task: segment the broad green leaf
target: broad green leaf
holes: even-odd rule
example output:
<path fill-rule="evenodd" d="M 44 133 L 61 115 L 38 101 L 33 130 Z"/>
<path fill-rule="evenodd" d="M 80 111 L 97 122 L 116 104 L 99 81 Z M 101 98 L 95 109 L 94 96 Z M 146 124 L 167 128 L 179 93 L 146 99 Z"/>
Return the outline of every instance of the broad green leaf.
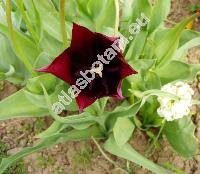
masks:
<path fill-rule="evenodd" d="M 183 45 L 180 47 L 179 48 L 175 54 L 174 57 L 175 60 L 184 60 L 186 57 L 189 49 L 197 46 L 200 46 L 200 37 L 196 37 L 198 38 L 195 38 L 187 42 Z"/>
<path fill-rule="evenodd" d="M 142 78 L 142 73 L 138 73 L 140 74 L 137 74 L 133 76 L 128 77 L 127 79 L 131 85 L 131 88 L 128 88 L 132 90 L 145 91 L 146 89 L 146 84 L 144 82 L 144 78 Z M 140 70 L 139 72 L 141 72 Z"/>
<path fill-rule="evenodd" d="M 76 19 L 78 15 L 77 16 L 78 11 L 77 13 L 77 8 L 76 1 L 72 0 L 69 0 L 65 5 L 65 16 L 66 20 L 72 22 L 76 22 L 75 19 Z M 59 4 L 58 0 L 53 0 L 54 4 L 57 3 L 57 9 L 59 9 Z"/>
<path fill-rule="evenodd" d="M 105 122 L 106 124 L 106 128 L 107 126 L 108 130 L 112 130 L 118 118 L 123 117 L 130 118 L 135 116 L 138 112 L 141 107 L 141 105 L 142 105 L 140 101 L 139 101 L 135 103 L 130 106 L 126 107 L 128 106 L 119 106 L 115 108 L 112 112 L 107 113 L 107 117 Z"/>
<path fill-rule="evenodd" d="M 97 139 L 101 139 L 105 137 L 97 126 L 94 126 L 89 128 L 88 129 L 79 131 L 73 130 L 66 133 L 63 133 L 57 134 L 42 140 L 40 143 L 33 147 L 29 147 L 25 148 L 19 152 L 9 157 L 5 158 L 2 159 L 0 167 L 0 174 L 3 174 L 4 171 L 15 162 L 20 159 L 32 153 L 33 153 L 37 152 L 41 150 L 57 144 L 69 141 L 74 141 L 85 140 L 89 139 L 93 137 Z"/>
<path fill-rule="evenodd" d="M 116 142 L 115 141 L 114 137 L 111 135 L 109 139 L 106 142 L 104 146 L 105 150 L 112 154 L 125 159 L 133 162 L 140 166 L 142 166 L 154 173 L 157 174 L 170 174 L 171 172 L 159 166 L 146 158 L 139 153 L 135 150 L 128 144 L 126 144 L 122 146 L 118 146 Z"/>
<path fill-rule="evenodd" d="M 181 35 L 179 47 L 183 46 L 185 44 L 191 40 L 196 38 L 199 37 L 200 37 L 200 32 L 199 32 L 192 30 L 184 30 L 182 34 Z"/>
<path fill-rule="evenodd" d="M 161 81 L 159 77 L 156 73 L 152 71 L 148 71 L 146 74 L 145 79 L 144 79 L 146 87 L 148 90 L 153 89 L 160 89 L 161 87 Z"/>
<path fill-rule="evenodd" d="M 29 90 L 29 91 L 25 88 L 19 91 L 5 99 L 0 102 L 0 120 L 25 117 L 39 117 L 49 115 L 49 110 L 44 95 L 40 95 L 40 91 L 39 86 L 42 78 L 49 77 L 45 75 L 41 78 L 40 76 L 32 79 L 30 81 L 31 84 L 28 84 Z M 50 93 L 50 100 L 51 100 L 53 104 L 59 102 L 59 100 L 58 95 L 62 96 L 61 91 L 65 91 L 69 90 L 67 85 L 62 83 L 57 85 L 56 87 L 54 83 L 54 89 L 51 82 L 54 82 L 55 78 L 53 78 L 48 81 L 44 80 L 43 82 L 45 86 Z M 72 100 L 72 102 L 68 105 L 64 105 L 63 103 L 64 110 L 75 111 L 77 110 L 77 106 L 74 100 Z M 31 92 L 36 92 L 34 93 Z M 51 108 L 52 110 L 52 105 Z"/>
<path fill-rule="evenodd" d="M 53 59 L 48 53 L 44 52 L 42 52 L 37 58 L 35 61 L 33 67 L 36 69 L 40 69 L 38 68 L 44 67 L 52 63 Z"/>
<path fill-rule="evenodd" d="M 77 111 L 77 106 L 75 101 L 73 98 L 67 105 L 64 103 L 70 101 L 68 100 L 70 99 L 66 98 L 67 92 L 70 86 L 64 83 L 59 83 L 55 86 L 54 84 L 54 89 L 51 82 L 55 82 L 55 77 L 51 76 L 54 78 L 48 77 L 51 79 L 48 81 L 44 80 L 44 82 L 42 83 L 46 88 L 46 90 L 50 93 L 49 98 L 52 102 L 52 104 L 50 107 L 51 110 L 54 111 L 53 106 L 59 103 L 59 105 L 62 105 L 63 111 L 66 110 L 73 111 Z M 29 88 L 29 90 L 29 91 L 25 90 L 25 94 L 28 100 L 33 104 L 39 107 L 40 107 L 44 108 L 48 110 L 49 108 L 47 105 L 45 97 L 42 93 L 41 95 L 42 87 L 40 91 L 39 86 L 40 85 L 41 85 L 41 79 L 37 79 L 37 77 L 36 76 L 36 81 L 33 80 L 32 82 L 33 86 L 32 87 L 34 88 Z M 62 102 L 60 101 L 60 97 L 62 98 Z M 30 90 L 31 89 L 35 90 L 33 91 L 35 92 L 31 91 Z M 65 93 L 65 94 L 62 93 L 66 92 Z M 43 78 L 45 77 L 44 75 Z"/>
<path fill-rule="evenodd" d="M 140 110 L 140 114 L 143 119 L 142 122 L 144 127 L 157 127 L 161 125 L 163 119 L 157 114 L 157 110 L 159 106 L 159 104 L 157 100 L 157 99 L 158 98 L 153 96 L 148 99 L 148 100 Z"/>
<path fill-rule="evenodd" d="M 127 142 L 131 136 L 133 132 L 135 127 L 133 123 L 134 122 L 131 122 L 129 118 L 123 117 L 119 117 L 116 122 L 113 128 L 113 132 L 115 140 L 117 144 L 117 145 L 121 146 L 125 144 L 126 142 L 127 144 Z"/>
<path fill-rule="evenodd" d="M 28 18 L 31 22 L 31 23 L 34 27 L 34 28 L 37 33 L 39 37 L 41 33 L 41 22 L 39 14 L 36 9 L 33 0 L 23 0 L 24 5 L 26 9 L 26 12 L 28 16 Z"/>
<path fill-rule="evenodd" d="M 146 41 L 148 33 L 147 31 L 142 31 L 137 35 L 136 35 L 134 40 L 131 42 L 128 50 L 126 54 L 126 56 L 125 56 L 128 61 L 134 61 L 138 59 L 143 53 L 145 44 L 146 44 Z"/>
<path fill-rule="evenodd" d="M 122 24 L 124 22 L 125 23 L 129 21 L 130 20 L 131 20 L 132 15 L 133 11 L 132 7 L 133 9 L 133 6 L 134 0 L 124 0 L 122 4 L 122 17 L 121 15 Z"/>
<path fill-rule="evenodd" d="M 57 121 L 54 121 L 50 127 L 48 129 L 36 136 L 38 138 L 42 138 L 42 139 L 50 137 L 56 134 L 58 134 L 63 130 L 68 128 L 72 128 L 76 130 L 84 130 L 90 127 L 96 123 L 94 122 L 88 123 L 72 124 L 67 124 L 61 123 Z"/>
<path fill-rule="evenodd" d="M 74 20 L 73 22 L 77 22 L 86 27 L 92 30 L 92 31 L 101 32 L 106 28 L 109 27 L 114 28 L 115 22 L 115 5 L 114 0 L 103 0 L 99 1 L 87 0 L 77 0 L 76 5 L 78 7 L 77 10 L 77 16 Z M 109 19 L 108 17 L 109 15 Z"/>
<path fill-rule="evenodd" d="M 164 133 L 166 136 L 169 142 L 177 153 L 178 153 L 184 157 L 189 158 L 193 156 L 197 153 L 198 149 L 198 142 L 194 135 L 195 127 L 195 126 L 191 120 L 191 118 L 186 116 L 181 119 L 170 122 L 167 122 L 164 128 Z"/>
<path fill-rule="evenodd" d="M 164 21 L 168 15 L 170 11 L 171 1 L 172 0 L 157 0 L 154 6 L 153 7 L 151 16 L 149 26 L 148 24 L 148 29 L 147 29 L 149 33 L 151 33 L 155 30 L 162 24 L 164 23 Z"/>
<path fill-rule="evenodd" d="M 136 60 L 132 62 L 129 63 L 134 67 L 134 69 L 139 72 L 142 70 L 145 70 L 146 71 L 150 69 L 154 65 L 156 60 L 152 59 L 139 59 L 137 60 Z"/>
<path fill-rule="evenodd" d="M 160 38 L 160 39 L 157 43 L 156 42 L 157 46 L 155 50 L 157 59 L 158 59 L 158 66 L 159 68 L 165 65 L 170 61 L 171 61 L 179 45 L 179 41 L 182 33 L 183 32 L 186 25 L 197 16 L 195 15 L 193 15 L 193 16 L 184 20 L 179 24 L 178 24 L 173 28 L 167 31 L 169 32 L 165 33 L 164 37 Z"/>
<path fill-rule="evenodd" d="M 115 3 L 114 1 L 116 0 L 107 0 L 105 6 L 104 10 L 101 13 L 101 14 L 97 20 L 95 21 L 96 25 L 96 31 L 99 32 L 100 32 L 105 28 L 109 27 L 114 28 L 115 22 L 116 11 L 115 7 Z"/>
<path fill-rule="evenodd" d="M 48 92 L 52 93 L 55 89 L 55 84 L 58 84 L 59 80 L 54 76 L 50 74 L 44 74 L 37 77 L 33 78 L 32 78 L 27 81 L 27 86 L 26 86 L 29 91 L 35 94 L 43 94 L 43 91 L 41 87 L 41 83 L 43 83 L 43 84 L 47 90 Z"/>
<path fill-rule="evenodd" d="M 27 74 L 28 74 L 23 65 L 19 60 L 15 54 L 14 53 L 12 49 L 11 45 L 10 45 L 8 40 L 4 35 L 0 34 L 0 67 L 0 71 L 4 72 L 5 73 L 9 71 L 11 65 L 14 69 L 15 73 L 8 79 L 6 79 L 16 84 L 21 83 L 27 78 Z"/>
<path fill-rule="evenodd" d="M 144 13 L 148 18 L 151 14 L 152 8 L 148 0 L 125 0 L 122 6 L 122 20 L 120 30 L 120 31 L 127 39 L 130 35 L 129 30 L 129 26 L 133 23 L 137 23 L 136 19 L 140 19 L 142 13 Z"/>
<path fill-rule="evenodd" d="M 89 0 L 87 3 L 87 7 L 86 7 L 89 14 L 94 21 L 96 21 L 99 17 L 100 16 L 101 16 L 103 12 L 107 5 L 108 1 L 109 0 L 103 0 L 99 1 Z"/>
<path fill-rule="evenodd" d="M 20 32 L 16 31 L 14 31 L 16 39 L 16 43 L 18 48 L 20 52 L 23 52 L 23 56 L 27 58 L 31 64 L 34 64 L 35 59 L 37 58 L 40 53 L 40 51 L 35 43 L 25 35 Z M 0 23 L 0 32 L 4 34 L 9 38 L 8 27 Z M 18 54 L 17 49 L 16 51 L 14 48 L 13 52 L 14 51 L 17 56 Z M 14 43 L 10 42 L 12 46 L 12 44 Z"/>
<path fill-rule="evenodd" d="M 13 119 L 13 118 L 28 117 L 36 117 L 48 115 L 48 110 L 37 106 L 33 104 L 30 100 L 28 100 L 25 94 L 24 89 L 21 90 L 12 95 L 0 102 L 0 120 Z"/>
<path fill-rule="evenodd" d="M 59 133 L 64 124 L 56 121 L 54 121 L 49 128 L 38 135 L 35 137 L 43 139 L 54 135 Z"/>
<path fill-rule="evenodd" d="M 89 123 L 85 123 L 75 124 L 71 124 L 70 127 L 74 128 L 76 130 L 84 130 L 95 124 L 95 122 L 91 122 Z"/>
<path fill-rule="evenodd" d="M 178 80 L 193 80 L 197 74 L 200 70 L 200 65 L 191 65 L 178 61 L 171 61 L 169 64 L 161 68 L 155 70 L 155 71 L 160 78 L 162 83 L 162 85 Z"/>
<path fill-rule="evenodd" d="M 63 42 L 62 36 L 61 33 L 61 27 L 59 15 L 58 11 L 55 8 L 51 0 L 43 0 L 37 1 L 39 0 L 33 0 L 33 1 L 38 12 L 41 20 L 41 24 L 43 29 L 50 35 L 56 39 L 61 42 Z M 68 38 L 72 37 L 71 36 L 71 25 L 70 23 L 66 23 L 66 29 L 68 33 Z"/>
<path fill-rule="evenodd" d="M 36 28 L 39 28 L 39 26 L 34 27 L 34 21 L 33 21 L 30 19 L 28 14 L 27 13 L 27 9 L 25 9 L 24 5 L 23 0 L 15 0 L 16 3 L 18 8 L 18 11 L 17 11 L 20 15 L 20 28 L 24 33 L 27 32 L 32 38 L 36 44 L 38 43 L 39 39 L 39 35 L 36 30 Z M 32 2 L 28 2 L 32 4 Z"/>
<path fill-rule="evenodd" d="M 45 52 L 49 54 L 53 59 L 60 55 L 64 50 L 65 48 L 63 47 L 63 43 L 59 41 L 53 37 L 45 31 L 44 30 L 41 34 L 41 39 L 39 43 L 40 48 Z"/>

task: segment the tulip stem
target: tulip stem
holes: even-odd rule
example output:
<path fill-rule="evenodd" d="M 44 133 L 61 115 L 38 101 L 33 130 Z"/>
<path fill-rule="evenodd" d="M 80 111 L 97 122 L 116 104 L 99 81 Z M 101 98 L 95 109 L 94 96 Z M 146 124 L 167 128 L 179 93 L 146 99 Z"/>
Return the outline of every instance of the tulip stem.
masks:
<path fill-rule="evenodd" d="M 6 17 L 8 26 L 8 30 L 9 32 L 10 38 L 12 42 L 15 52 L 19 58 L 24 64 L 29 72 L 30 72 L 32 76 L 35 76 L 36 74 L 37 73 L 33 72 L 33 69 L 31 64 L 24 54 L 22 50 L 20 48 L 18 43 L 17 42 L 14 31 L 12 23 L 11 12 L 11 0 L 6 0 Z"/>
<path fill-rule="evenodd" d="M 114 35 L 116 36 L 118 32 L 119 26 L 120 16 L 119 9 L 120 11 L 119 6 L 119 0 L 115 0 L 115 8 L 116 12 L 115 21 L 115 28 Z"/>
<path fill-rule="evenodd" d="M 61 29 L 63 40 L 64 46 L 67 47 L 67 35 L 65 21 L 65 0 L 61 0 L 60 3 L 60 17 Z"/>

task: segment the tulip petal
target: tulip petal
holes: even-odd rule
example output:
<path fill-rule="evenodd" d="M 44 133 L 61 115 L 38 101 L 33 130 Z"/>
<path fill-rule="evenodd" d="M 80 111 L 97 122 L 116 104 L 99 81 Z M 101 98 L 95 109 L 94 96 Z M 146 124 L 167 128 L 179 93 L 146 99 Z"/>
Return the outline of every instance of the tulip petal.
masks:
<path fill-rule="evenodd" d="M 93 96 L 89 96 L 87 95 L 82 91 L 78 96 L 77 98 L 76 96 L 76 101 L 79 107 L 79 111 L 81 112 L 87 107 L 94 103 L 97 99 L 92 97 Z"/>
<path fill-rule="evenodd" d="M 87 48 L 91 48 L 91 47 L 93 43 L 94 37 L 95 36 L 93 32 L 88 29 L 84 27 L 74 23 L 73 26 L 72 34 L 71 49 L 73 52 L 77 52 L 77 51 L 81 52 L 86 49 L 87 46 L 90 46 Z"/>
<path fill-rule="evenodd" d="M 125 62 L 122 62 L 121 67 L 121 79 L 123 79 L 127 77 L 128 76 L 139 73 L 133 69 L 130 65 Z"/>
<path fill-rule="evenodd" d="M 72 81 L 70 69 L 71 61 L 69 56 L 68 53 L 69 50 L 64 51 L 60 56 L 59 56 L 49 65 L 45 67 L 38 69 L 36 70 L 39 72 L 43 72 L 50 73 L 61 79 L 66 82 L 70 84 L 72 83 Z"/>
<path fill-rule="evenodd" d="M 121 100 L 125 98 L 122 94 L 122 80 L 118 85 L 117 89 L 117 93 L 113 96 L 115 97 L 120 100 Z"/>

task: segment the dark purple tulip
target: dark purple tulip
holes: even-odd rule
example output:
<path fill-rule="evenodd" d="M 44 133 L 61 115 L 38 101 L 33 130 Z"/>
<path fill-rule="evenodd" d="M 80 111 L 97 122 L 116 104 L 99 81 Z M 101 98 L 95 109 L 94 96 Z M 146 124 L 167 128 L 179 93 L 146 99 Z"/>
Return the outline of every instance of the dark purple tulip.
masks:
<path fill-rule="evenodd" d="M 119 39 L 114 37 L 110 37 L 103 35 L 99 33 L 92 32 L 86 28 L 75 24 L 73 26 L 71 47 L 68 48 L 59 56 L 48 66 L 38 70 L 39 72 L 43 72 L 50 73 L 65 81 L 66 83 L 70 84 L 74 92 L 77 103 L 81 111 L 93 103 L 98 99 L 107 96 L 116 97 L 119 99 L 123 99 L 121 87 L 123 79 L 128 76 L 137 73 L 131 66 L 127 64 L 121 51 L 119 47 Z"/>

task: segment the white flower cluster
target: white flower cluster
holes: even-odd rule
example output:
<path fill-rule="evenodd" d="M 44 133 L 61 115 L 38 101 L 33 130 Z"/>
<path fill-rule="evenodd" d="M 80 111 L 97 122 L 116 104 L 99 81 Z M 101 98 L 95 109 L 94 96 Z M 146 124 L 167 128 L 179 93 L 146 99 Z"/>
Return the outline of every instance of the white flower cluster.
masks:
<path fill-rule="evenodd" d="M 158 100 L 160 104 L 160 107 L 157 111 L 160 116 L 164 118 L 168 121 L 172 121 L 176 119 L 179 119 L 185 116 L 189 115 L 190 111 L 190 107 L 192 106 L 192 95 L 194 95 L 194 92 L 188 84 L 183 82 L 178 82 L 174 84 L 171 84 L 171 83 L 164 86 L 163 86 L 161 90 L 164 92 L 170 93 L 180 98 L 177 100 L 175 100 L 167 96 L 158 97 Z"/>

